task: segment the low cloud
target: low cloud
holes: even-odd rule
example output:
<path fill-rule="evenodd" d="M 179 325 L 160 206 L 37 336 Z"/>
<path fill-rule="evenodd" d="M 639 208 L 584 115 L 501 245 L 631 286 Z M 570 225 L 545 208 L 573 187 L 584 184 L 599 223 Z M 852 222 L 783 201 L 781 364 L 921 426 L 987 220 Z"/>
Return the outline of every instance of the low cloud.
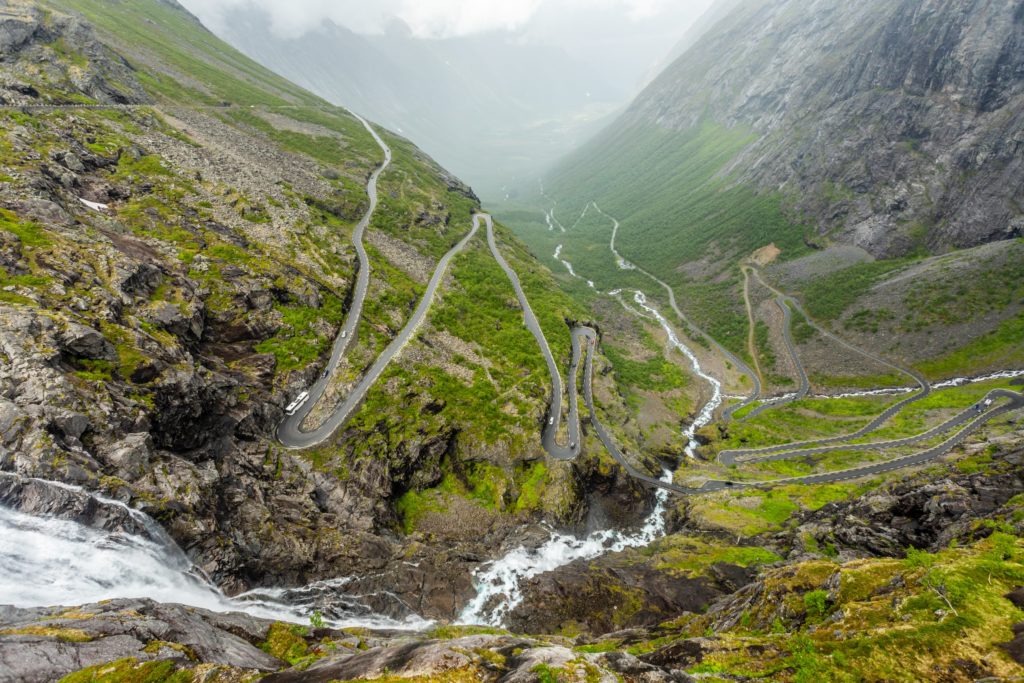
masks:
<path fill-rule="evenodd" d="M 499 30 L 513 31 L 526 27 L 540 10 L 571 10 L 575 13 L 602 12 L 618 12 L 627 20 L 640 21 L 656 17 L 672 5 L 706 6 L 707 0 L 640 0 L 371 0 L 226 0 L 181 0 L 186 7 L 215 30 L 222 26 L 231 10 L 246 6 L 262 9 L 270 16 L 275 31 L 283 37 L 298 37 L 327 20 L 360 33 L 381 33 L 395 18 L 405 23 L 415 36 L 425 38 L 446 38 Z"/>

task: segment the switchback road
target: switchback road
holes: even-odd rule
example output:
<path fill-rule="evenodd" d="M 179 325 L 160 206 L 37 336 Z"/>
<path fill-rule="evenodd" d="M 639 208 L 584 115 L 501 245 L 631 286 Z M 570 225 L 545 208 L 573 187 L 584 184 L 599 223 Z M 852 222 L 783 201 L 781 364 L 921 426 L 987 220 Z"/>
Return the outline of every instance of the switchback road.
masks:
<path fill-rule="evenodd" d="M 334 433 L 330 426 L 337 412 L 316 429 L 308 432 L 302 430 L 302 423 L 322 397 L 342 357 L 353 340 L 358 327 L 369 283 L 370 269 L 369 259 L 362 240 L 378 204 L 378 179 L 392 162 L 392 151 L 367 121 L 353 113 L 368 131 L 384 153 L 384 161 L 370 176 L 367 186 L 369 201 L 368 210 L 354 230 L 352 238 L 358 257 L 357 277 L 350 308 L 344 323 L 336 338 L 324 376 L 308 389 L 309 397 L 300 409 L 291 416 L 287 416 L 278 429 L 278 438 L 285 445 L 293 448 L 315 446 Z"/>

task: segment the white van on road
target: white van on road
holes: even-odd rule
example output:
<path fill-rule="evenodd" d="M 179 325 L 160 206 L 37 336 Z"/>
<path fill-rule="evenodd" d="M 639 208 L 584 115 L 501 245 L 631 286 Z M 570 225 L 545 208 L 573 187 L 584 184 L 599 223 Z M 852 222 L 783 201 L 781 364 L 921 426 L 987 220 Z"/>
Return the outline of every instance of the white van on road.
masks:
<path fill-rule="evenodd" d="M 285 409 L 286 414 L 290 416 L 295 414 L 305 403 L 309 397 L 309 391 L 302 391 Z"/>

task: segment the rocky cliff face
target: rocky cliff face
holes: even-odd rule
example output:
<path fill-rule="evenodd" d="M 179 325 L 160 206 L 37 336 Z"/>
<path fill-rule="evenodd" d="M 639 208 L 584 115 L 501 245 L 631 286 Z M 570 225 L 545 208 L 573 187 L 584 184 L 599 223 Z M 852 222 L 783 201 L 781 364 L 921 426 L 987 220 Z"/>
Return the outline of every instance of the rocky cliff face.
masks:
<path fill-rule="evenodd" d="M 824 241 L 832 239 L 861 246 L 877 256 L 897 256 L 924 250 L 939 251 L 1024 235 L 1024 4 L 1018 0 L 872 0 L 852 4 L 836 0 L 747 0 L 713 28 L 647 88 L 618 125 L 648 124 L 683 132 L 706 120 L 751 130 L 756 139 L 722 171 L 736 182 L 752 183 L 762 192 L 781 191 L 791 202 L 791 216 L 814 225 Z"/>

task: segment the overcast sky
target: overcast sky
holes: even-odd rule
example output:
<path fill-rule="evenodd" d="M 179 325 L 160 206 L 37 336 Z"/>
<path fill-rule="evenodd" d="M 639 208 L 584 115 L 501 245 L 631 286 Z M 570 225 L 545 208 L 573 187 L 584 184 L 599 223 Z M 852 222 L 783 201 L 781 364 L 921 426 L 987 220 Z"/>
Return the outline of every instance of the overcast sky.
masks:
<path fill-rule="evenodd" d="M 360 33 L 380 33 L 396 18 L 407 24 L 414 35 L 424 38 L 445 38 L 505 30 L 520 39 L 561 45 L 572 55 L 602 68 L 621 68 L 623 78 L 632 73 L 639 79 L 664 56 L 714 0 L 179 0 L 216 32 L 223 26 L 226 11 L 247 5 L 255 6 L 269 13 L 275 29 L 283 37 L 297 37 L 328 20 Z"/>

